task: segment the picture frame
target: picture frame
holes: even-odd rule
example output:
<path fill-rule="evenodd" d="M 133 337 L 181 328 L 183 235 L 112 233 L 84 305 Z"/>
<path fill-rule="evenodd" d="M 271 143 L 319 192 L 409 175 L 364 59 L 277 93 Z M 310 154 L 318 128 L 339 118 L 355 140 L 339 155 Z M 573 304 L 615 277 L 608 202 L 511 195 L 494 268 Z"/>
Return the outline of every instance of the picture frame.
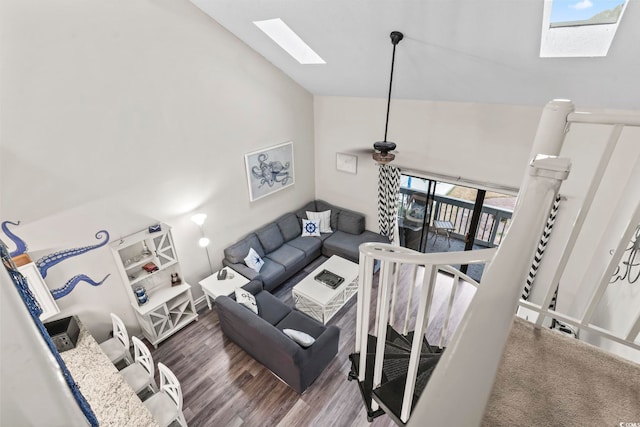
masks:
<path fill-rule="evenodd" d="M 294 164 L 293 141 L 287 142 L 245 154 L 245 162 L 250 201 L 255 201 L 291 186 L 295 184 Z"/>
<path fill-rule="evenodd" d="M 344 153 L 336 153 L 336 169 L 339 171 L 345 172 L 353 174 L 357 174 L 357 164 L 358 156 L 356 155 Z"/>

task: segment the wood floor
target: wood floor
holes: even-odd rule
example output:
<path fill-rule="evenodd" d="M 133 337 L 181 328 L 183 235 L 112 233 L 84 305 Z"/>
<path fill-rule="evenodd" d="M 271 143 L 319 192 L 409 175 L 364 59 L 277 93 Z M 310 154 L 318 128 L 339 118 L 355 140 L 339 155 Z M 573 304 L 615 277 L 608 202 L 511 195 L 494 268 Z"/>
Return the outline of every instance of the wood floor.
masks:
<path fill-rule="evenodd" d="M 199 321 L 192 324 L 159 345 L 158 349 L 151 348 L 154 361 L 166 364 L 175 374 L 181 383 L 184 397 L 183 412 L 189 426 L 330 426 L 334 427 L 351 426 L 396 426 L 385 414 L 369 424 L 357 384 L 346 380 L 350 367 L 348 355 L 354 351 L 356 298 L 354 297 L 329 323 L 339 327 L 341 331 L 338 355 L 303 395 L 299 395 L 222 334 L 215 308 L 211 311 L 206 308 L 200 312 Z M 292 306 L 290 287 L 300 279 L 295 277 L 273 294 Z M 320 259 L 307 267 L 306 272 L 310 272 L 324 260 Z M 460 298 L 465 298 L 466 292 L 459 292 Z"/>

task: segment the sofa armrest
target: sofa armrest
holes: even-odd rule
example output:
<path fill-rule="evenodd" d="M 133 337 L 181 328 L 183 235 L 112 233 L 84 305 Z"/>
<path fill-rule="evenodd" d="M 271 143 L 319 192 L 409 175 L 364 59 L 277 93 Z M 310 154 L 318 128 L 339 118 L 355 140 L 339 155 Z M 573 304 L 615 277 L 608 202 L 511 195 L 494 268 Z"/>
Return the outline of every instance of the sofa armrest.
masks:
<path fill-rule="evenodd" d="M 331 356 L 328 359 L 329 362 L 337 354 L 339 341 L 340 329 L 334 325 L 330 325 L 315 341 L 311 346 L 302 351 L 307 354 L 307 357 L 314 359 L 321 356 L 321 352 Z"/>
<path fill-rule="evenodd" d="M 244 289 L 249 292 L 254 296 L 263 291 L 263 285 L 262 281 L 258 278 L 258 279 L 251 280 L 250 282 L 243 286 L 241 287 Z"/>
<path fill-rule="evenodd" d="M 260 275 L 254 270 L 244 264 L 240 263 L 230 263 L 227 259 L 223 259 L 223 265 L 227 266 L 251 281 L 256 279 L 262 281 Z"/>

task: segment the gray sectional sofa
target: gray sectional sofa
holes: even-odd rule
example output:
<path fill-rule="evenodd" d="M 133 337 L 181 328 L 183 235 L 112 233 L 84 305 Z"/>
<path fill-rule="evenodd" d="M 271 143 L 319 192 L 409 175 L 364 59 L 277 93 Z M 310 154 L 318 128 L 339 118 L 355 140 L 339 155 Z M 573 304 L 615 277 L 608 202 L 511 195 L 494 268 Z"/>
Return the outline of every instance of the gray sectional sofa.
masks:
<path fill-rule="evenodd" d="M 357 263 L 359 259 L 359 245 L 366 242 L 380 242 L 389 243 L 389 238 L 365 229 L 365 217 L 360 213 L 338 207 L 321 200 L 316 200 L 308 203 L 297 211 L 285 214 L 268 224 L 249 234 L 239 241 L 224 249 L 223 265 L 228 266 L 249 279 L 259 279 L 264 283 L 264 288 L 270 291 L 276 288 L 322 254 L 328 257 L 337 255 Z M 320 237 L 302 237 L 302 220 L 307 218 L 306 211 L 319 212 L 331 210 L 330 225 L 333 233 L 322 233 Z M 265 262 L 258 273 L 246 265 L 244 260 L 252 247 Z"/>
<path fill-rule="evenodd" d="M 320 374 L 337 354 L 340 330 L 335 326 L 325 326 L 308 316 L 288 306 L 263 289 L 262 283 L 257 279 L 242 287 L 255 296 L 258 310 L 258 315 L 229 297 L 222 296 L 216 297 L 216 306 L 222 331 L 229 338 L 259 362 L 269 369 L 298 393 L 303 393 L 306 389 Z M 311 346 L 304 348 L 282 332 L 285 329 L 294 329 L 310 335 L 316 340 Z"/>

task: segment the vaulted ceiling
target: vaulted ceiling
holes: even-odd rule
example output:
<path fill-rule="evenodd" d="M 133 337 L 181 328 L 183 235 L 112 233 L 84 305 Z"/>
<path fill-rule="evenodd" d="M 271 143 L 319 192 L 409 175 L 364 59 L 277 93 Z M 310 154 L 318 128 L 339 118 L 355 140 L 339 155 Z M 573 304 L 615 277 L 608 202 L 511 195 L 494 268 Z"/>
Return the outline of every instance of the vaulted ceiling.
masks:
<path fill-rule="evenodd" d="M 571 99 L 580 107 L 627 109 L 640 109 L 640 0 L 630 0 L 607 58 L 539 58 L 543 0 L 191 0 L 202 10 L 314 95 L 369 97 L 387 97 L 392 47 L 388 34 L 395 29 L 406 35 L 397 47 L 393 98 L 541 106 L 553 98 Z M 256 27 L 252 21 L 281 18 L 327 62 L 323 65 L 300 65 Z"/>

